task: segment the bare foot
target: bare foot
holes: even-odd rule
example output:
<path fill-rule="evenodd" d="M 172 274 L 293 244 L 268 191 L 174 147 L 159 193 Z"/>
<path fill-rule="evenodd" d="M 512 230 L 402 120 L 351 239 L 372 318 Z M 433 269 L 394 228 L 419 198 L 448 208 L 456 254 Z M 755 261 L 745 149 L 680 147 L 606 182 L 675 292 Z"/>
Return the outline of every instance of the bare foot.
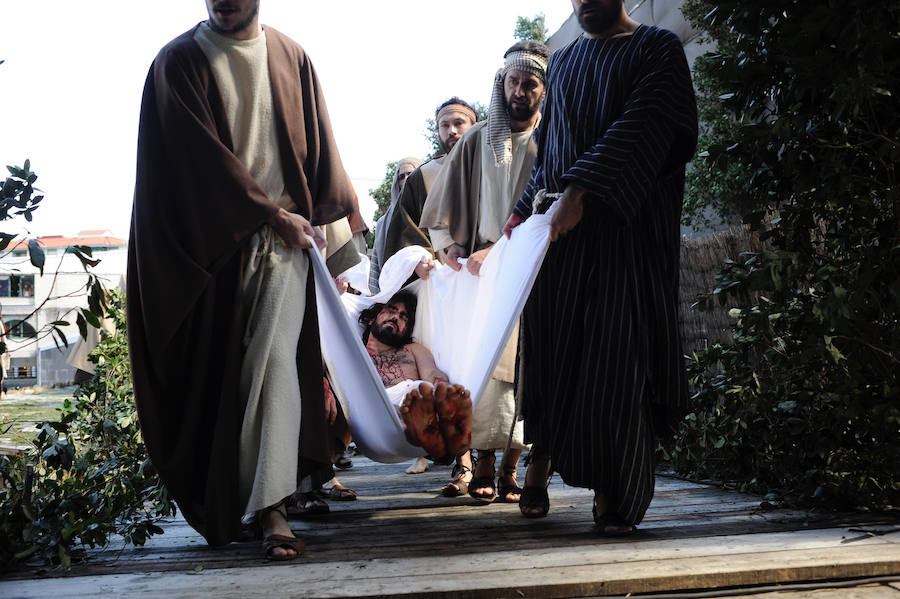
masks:
<path fill-rule="evenodd" d="M 406 436 L 411 444 L 422 447 L 431 457 L 443 457 L 447 452 L 446 444 L 441 434 L 441 430 L 438 425 L 438 417 L 435 407 L 434 395 L 431 386 L 426 383 L 422 383 L 417 390 L 410 391 L 404 399 L 399 410 L 400 416 L 406 427 Z"/>
<path fill-rule="evenodd" d="M 440 382 L 435 389 L 435 408 L 438 414 L 440 428 L 447 445 L 448 452 L 452 455 L 459 456 L 468 451 L 471 443 L 472 417 L 473 411 L 469 391 L 459 385 L 447 385 Z"/>
<path fill-rule="evenodd" d="M 415 462 L 404 471 L 408 474 L 420 474 L 426 472 L 429 468 L 429 464 L 427 459 L 423 457 L 418 457 L 420 458 L 416 458 Z"/>

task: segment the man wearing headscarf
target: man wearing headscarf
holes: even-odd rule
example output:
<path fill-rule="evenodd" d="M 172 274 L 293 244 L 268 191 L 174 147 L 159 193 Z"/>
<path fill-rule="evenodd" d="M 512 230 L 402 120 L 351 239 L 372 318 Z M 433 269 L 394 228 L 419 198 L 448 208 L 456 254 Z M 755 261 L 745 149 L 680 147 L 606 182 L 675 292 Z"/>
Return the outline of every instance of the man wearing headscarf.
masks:
<path fill-rule="evenodd" d="M 338 154 L 318 78 L 302 47 L 272 28 L 259 26 L 258 0 L 206 0 L 209 18 L 166 45 L 155 58 L 145 84 L 140 118 L 136 180 L 128 261 L 127 298 L 131 374 L 142 431 L 152 463 L 187 521 L 213 546 L 240 539 L 242 515 L 258 514 L 267 559 L 293 559 L 304 549 L 286 521 L 284 502 L 301 485 L 333 477 L 326 438 L 326 410 L 314 286 L 306 250 L 317 233 L 312 227 L 342 220 L 353 211 L 353 191 Z"/>
<path fill-rule="evenodd" d="M 477 114 L 469 104 L 454 96 L 441 104 L 435 111 L 435 121 L 439 136 L 440 145 L 444 155 L 426 162 L 410 174 L 392 214 L 387 228 L 381 263 L 382 264 L 399 250 L 412 245 L 424 247 L 435 255 L 427 231 L 421 229 L 419 223 L 425 201 L 432 184 L 440 172 L 447 155 L 468 129 L 477 122 Z M 427 277 L 428 270 L 434 266 L 432 262 L 420 265 L 416 270 L 416 276 Z"/>
<path fill-rule="evenodd" d="M 502 236 L 502 228 L 527 183 L 537 152 L 533 133 L 540 120 L 540 107 L 544 94 L 544 81 L 550 50 L 543 44 L 531 40 L 515 43 L 504 55 L 504 64 L 495 77 L 488 119 L 470 128 L 451 152 L 428 194 L 420 222 L 421 227 L 428 230 L 434 249 L 446 252 L 446 263 L 457 271 L 461 268 L 458 258 L 467 258 L 466 268 L 476 276 L 490 248 Z M 518 328 L 515 329 L 476 409 L 473 424 L 472 447 L 478 449 L 478 461 L 468 493 L 477 499 L 518 502 L 520 492 L 515 475 L 521 452 L 525 448 L 522 422 L 517 422 L 513 386 Z M 445 489 L 445 495 L 465 494 L 469 475 L 464 469 Z M 508 440 L 510 449 L 502 461 L 499 484 L 495 484 L 495 450 L 506 448 Z M 470 457 L 464 456 L 460 463 L 471 468 Z"/>
<path fill-rule="evenodd" d="M 393 176 L 390 194 L 390 205 L 385 213 L 376 221 L 375 230 L 375 240 L 370 265 L 370 276 L 369 285 L 372 293 L 377 293 L 379 289 L 378 280 L 383 262 L 384 251 L 387 234 L 387 229 L 390 222 L 396 205 L 404 188 L 407 178 L 422 164 L 422 160 L 412 157 L 405 157 L 398 162 Z"/>

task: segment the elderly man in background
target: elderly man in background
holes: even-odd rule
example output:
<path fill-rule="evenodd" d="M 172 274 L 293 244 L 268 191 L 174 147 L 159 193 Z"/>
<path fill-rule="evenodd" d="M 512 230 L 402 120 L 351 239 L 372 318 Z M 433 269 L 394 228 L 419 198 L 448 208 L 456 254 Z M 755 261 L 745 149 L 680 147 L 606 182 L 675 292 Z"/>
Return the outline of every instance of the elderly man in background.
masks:
<path fill-rule="evenodd" d="M 312 227 L 345 219 L 353 210 L 354 194 L 339 157 L 318 78 L 303 48 L 279 32 L 259 25 L 258 0 L 206 0 L 209 18 L 166 45 L 155 58 L 145 84 L 140 120 L 137 171 L 128 262 L 128 324 L 132 378 L 142 430 L 151 460 L 188 523 L 215 546 L 242 538 L 242 516 L 256 517 L 262 530 L 265 557 L 276 560 L 295 559 L 303 550 L 303 542 L 294 536 L 285 516 L 285 502 L 297 488 L 329 480 L 333 476 L 326 438 L 326 411 L 314 285 L 306 252 L 317 233 Z"/>
<path fill-rule="evenodd" d="M 384 261 L 385 241 L 387 234 L 387 229 L 390 222 L 396 205 L 404 188 L 407 178 L 422 164 L 422 160 L 412 157 L 405 157 L 398 162 L 394 174 L 390 191 L 390 205 L 384 214 L 376 221 L 375 230 L 375 240 L 370 265 L 369 287 L 373 294 L 379 292 L 378 278 Z"/>
<path fill-rule="evenodd" d="M 458 271 L 461 267 L 458 258 L 467 258 L 466 268 L 476 276 L 491 247 L 502 235 L 502 229 L 516 201 L 525 189 L 537 152 L 533 133 L 541 118 L 539 109 L 544 96 L 544 83 L 550 51 L 544 44 L 532 41 L 514 43 L 504 54 L 504 64 L 495 77 L 488 119 L 470 128 L 450 153 L 427 198 L 420 222 L 421 227 L 428 230 L 435 251 L 445 251 L 447 265 Z M 474 416 L 472 446 L 479 451 L 473 479 L 470 484 L 471 457 L 467 455 L 461 458 L 462 470 L 444 489 L 444 495 L 452 496 L 469 492 L 474 498 L 485 501 L 519 502 L 520 492 L 516 478 L 518 462 L 525 445 L 522 422 L 516 422 L 515 396 L 513 386 L 518 332 L 516 328 L 479 402 Z M 506 448 L 508 442 L 510 449 L 504 456 L 498 481 L 495 485 L 495 450 Z"/>

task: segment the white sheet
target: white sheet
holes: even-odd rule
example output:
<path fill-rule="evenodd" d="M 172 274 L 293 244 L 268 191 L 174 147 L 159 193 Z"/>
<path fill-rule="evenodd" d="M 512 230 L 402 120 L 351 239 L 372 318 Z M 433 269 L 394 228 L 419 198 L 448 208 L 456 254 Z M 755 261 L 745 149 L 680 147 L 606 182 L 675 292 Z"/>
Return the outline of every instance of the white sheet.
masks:
<path fill-rule="evenodd" d="M 447 374 L 451 382 L 461 384 L 470 390 L 473 404 L 477 405 L 524 305 L 549 244 L 549 219 L 554 207 L 547 214 L 533 216 L 515 229 L 510 240 L 503 238 L 495 244 L 482 266 L 480 276 L 474 277 L 463 267 L 458 273 L 445 265 L 437 266 L 426 281 L 417 281 L 409 286 L 419 295 L 414 338 L 433 351 L 437 366 Z M 359 313 L 372 304 L 385 302 L 404 284 L 427 251 L 417 245 L 400 250 L 383 265 L 379 281 L 381 291 L 374 296 L 339 295 L 319 252 L 312 251 L 323 355 L 337 395 L 347 416 L 356 444 L 367 457 L 379 462 L 396 463 L 424 455 L 423 449 L 407 443 L 399 417 L 362 342 L 362 328 L 357 321 Z"/>

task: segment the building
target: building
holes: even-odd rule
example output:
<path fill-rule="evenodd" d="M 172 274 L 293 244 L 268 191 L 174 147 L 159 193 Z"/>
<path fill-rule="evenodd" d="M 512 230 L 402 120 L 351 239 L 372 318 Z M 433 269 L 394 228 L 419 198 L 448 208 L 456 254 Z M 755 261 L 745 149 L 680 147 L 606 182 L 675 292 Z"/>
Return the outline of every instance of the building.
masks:
<path fill-rule="evenodd" d="M 79 307 L 87 307 L 88 274 L 70 248 L 76 245 L 92 248 L 92 257 L 101 261 L 90 272 L 100 278 L 107 289 L 123 287 L 127 263 L 127 241 L 113 236 L 108 230 L 81 231 L 76 237 L 50 236 L 38 237 L 37 241 L 45 253 L 44 275 L 31 263 L 25 239 L 13 244 L 0 257 L 0 311 L 7 333 L 5 340 L 8 347 L 10 363 L 4 384 L 7 388 L 33 386 L 49 386 L 72 383 L 76 369 L 65 362 L 70 350 L 80 337 L 75 318 Z M 69 322 L 59 326 L 70 348 L 58 348 L 48 329 L 49 324 L 61 321 Z"/>

